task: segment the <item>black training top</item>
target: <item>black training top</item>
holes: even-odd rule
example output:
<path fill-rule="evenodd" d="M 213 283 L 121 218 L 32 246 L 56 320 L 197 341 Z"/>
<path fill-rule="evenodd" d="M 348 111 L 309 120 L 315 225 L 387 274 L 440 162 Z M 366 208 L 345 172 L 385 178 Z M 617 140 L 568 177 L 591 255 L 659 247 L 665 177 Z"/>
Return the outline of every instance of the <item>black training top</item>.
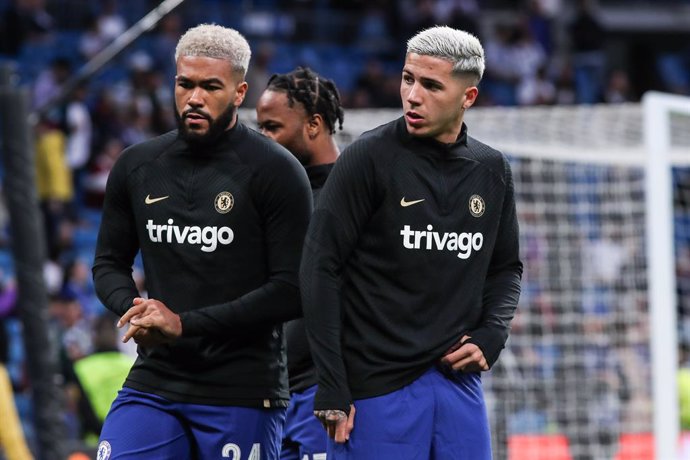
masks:
<path fill-rule="evenodd" d="M 309 348 L 305 330 L 303 318 L 299 318 L 286 323 L 287 350 L 290 392 L 296 392 L 303 391 L 317 383 L 313 362 Z M 310 181 L 313 195 L 314 203 L 316 203 L 320 192 L 329 174 L 333 167 L 333 163 L 327 164 L 308 166 L 305 168 Z"/>
<path fill-rule="evenodd" d="M 142 253 L 147 295 L 161 301 L 181 317 L 183 336 L 170 345 L 138 348 L 138 357 L 124 385 L 182 402 L 263 407 L 284 406 L 289 398 L 283 322 L 301 315 L 297 276 L 302 243 L 311 211 L 311 195 L 307 176 L 298 161 L 284 148 L 238 122 L 213 148 L 193 149 L 174 131 L 124 150 L 109 176 L 93 271 L 97 294 L 106 307 L 122 316 L 139 294 L 132 279 L 132 265 L 138 250 Z"/>
<path fill-rule="evenodd" d="M 471 341 L 481 348 L 490 366 L 494 363 L 506 341 L 519 296 L 522 264 L 519 258 L 518 228 L 511 171 L 507 159 L 499 152 L 467 136 L 465 125 L 457 142 L 445 145 L 432 139 L 410 137 L 402 117 L 366 133 L 343 152 L 320 195 L 306 237 L 300 276 L 307 332 L 319 380 L 315 409 L 348 409 L 352 400 L 390 393 L 418 378 L 466 333 L 472 336 Z"/>

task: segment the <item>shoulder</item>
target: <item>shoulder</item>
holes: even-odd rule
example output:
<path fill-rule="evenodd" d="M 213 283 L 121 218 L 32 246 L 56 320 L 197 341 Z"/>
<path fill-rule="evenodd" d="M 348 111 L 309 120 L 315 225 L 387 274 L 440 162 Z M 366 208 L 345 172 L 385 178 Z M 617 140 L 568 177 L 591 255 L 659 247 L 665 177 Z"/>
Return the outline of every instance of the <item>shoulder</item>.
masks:
<path fill-rule="evenodd" d="M 367 131 L 366 131 L 356 140 L 352 143 L 358 143 L 373 144 L 381 142 L 389 142 L 392 140 L 400 140 L 400 124 L 402 121 L 402 117 L 389 122 Z"/>
<path fill-rule="evenodd" d="M 385 161 L 396 154 L 402 146 L 402 142 L 399 123 L 403 119 L 399 118 L 370 130 L 365 132 L 358 138 L 345 148 L 341 157 L 349 156 L 348 155 L 352 157 L 350 161 L 357 159 L 360 161 L 369 161 L 374 162 Z"/>
<path fill-rule="evenodd" d="M 244 163 L 253 164 L 262 166 L 268 163 L 275 165 L 278 164 L 296 164 L 301 167 L 299 163 L 289 151 L 278 143 L 241 123 L 238 127 L 241 131 L 238 133 L 236 153 Z"/>
<path fill-rule="evenodd" d="M 257 181 L 263 186 L 268 186 L 272 184 L 285 184 L 289 186 L 301 185 L 310 191 L 309 182 L 305 170 L 296 158 L 285 148 L 271 139 L 240 123 L 238 135 L 234 140 L 232 150 L 241 163 L 252 170 Z"/>
<path fill-rule="evenodd" d="M 169 149 L 178 139 L 177 131 L 175 130 L 146 141 L 132 145 L 124 149 L 121 155 L 116 162 L 116 167 L 123 168 L 129 173 L 143 164 L 153 161 Z"/>
<path fill-rule="evenodd" d="M 468 135 L 467 141 L 467 145 L 472 157 L 472 159 L 482 164 L 504 180 L 505 182 L 506 174 L 510 172 L 510 166 L 507 157 L 500 151 Z"/>

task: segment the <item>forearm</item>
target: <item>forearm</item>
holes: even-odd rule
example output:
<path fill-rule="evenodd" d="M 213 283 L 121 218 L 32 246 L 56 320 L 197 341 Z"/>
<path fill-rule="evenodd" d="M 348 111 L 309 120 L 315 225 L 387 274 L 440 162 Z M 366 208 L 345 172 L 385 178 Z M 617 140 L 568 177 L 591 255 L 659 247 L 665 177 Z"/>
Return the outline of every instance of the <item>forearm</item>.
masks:
<path fill-rule="evenodd" d="M 135 230 L 133 213 L 131 209 L 126 186 L 127 173 L 122 163 L 118 162 L 109 177 L 93 266 L 92 271 L 95 289 L 99 300 L 109 309 L 121 317 L 132 305 L 132 301 L 139 293 L 132 276 L 132 268 L 135 257 L 139 249 L 138 238 Z"/>
<path fill-rule="evenodd" d="M 230 328 L 247 327 L 262 324 L 279 324 L 300 317 L 302 313 L 300 303 L 299 290 L 296 285 L 280 280 L 273 280 L 250 292 L 232 301 L 180 313 L 180 319 L 182 323 L 182 336 L 224 336 Z"/>
<path fill-rule="evenodd" d="M 93 268 L 94 284 L 97 296 L 104 306 L 117 315 L 121 316 L 132 306 L 133 298 L 140 296 L 131 274 L 131 269 L 129 272 L 111 267 L 97 259 Z"/>
<path fill-rule="evenodd" d="M 500 272 L 487 277 L 483 292 L 483 313 L 481 323 L 468 334 L 472 337 L 468 341 L 477 345 L 482 350 L 490 368 L 495 363 L 508 338 L 511 323 L 519 300 L 522 265 L 518 262 Z"/>
<path fill-rule="evenodd" d="M 341 349 L 341 302 L 338 275 L 326 267 L 334 266 L 327 261 L 325 254 L 306 242 L 300 277 L 306 330 L 312 356 L 318 374 L 318 389 L 315 399 L 314 410 L 339 409 L 348 413 L 352 399 L 348 385 L 348 380 Z"/>

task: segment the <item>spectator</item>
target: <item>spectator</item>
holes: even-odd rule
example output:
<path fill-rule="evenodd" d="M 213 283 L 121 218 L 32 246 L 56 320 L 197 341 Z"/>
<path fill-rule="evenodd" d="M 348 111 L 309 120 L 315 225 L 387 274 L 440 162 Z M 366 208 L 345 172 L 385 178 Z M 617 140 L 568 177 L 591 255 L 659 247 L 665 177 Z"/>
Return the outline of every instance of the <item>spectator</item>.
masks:
<path fill-rule="evenodd" d="M 578 0 L 576 16 L 569 26 L 572 58 L 576 88 L 577 102 L 589 104 L 600 102 L 603 95 L 603 83 L 605 67 L 605 56 L 603 47 L 606 42 L 606 31 L 593 9 L 592 0 Z"/>
<path fill-rule="evenodd" d="M 258 48 L 247 72 L 246 80 L 248 85 L 247 95 L 245 99 L 244 105 L 249 108 L 254 108 L 266 85 L 271 75 L 269 68 L 270 62 L 274 54 L 274 50 L 272 45 L 268 43 L 263 43 Z"/>
<path fill-rule="evenodd" d="M 105 144 L 102 150 L 96 156 L 85 176 L 83 185 L 84 189 L 84 204 L 88 207 L 98 209 L 102 208 L 107 180 L 111 170 L 124 147 L 124 143 L 118 137 L 111 137 Z"/>
<path fill-rule="evenodd" d="M 0 412 L 2 415 L 2 423 L 0 423 L 0 454 L 3 452 L 8 460 L 31 460 L 32 456 L 26 442 L 15 404 L 11 380 L 5 366 L 8 361 L 8 350 L 9 346 L 7 332 L 5 328 L 4 316 L 0 313 Z"/>
<path fill-rule="evenodd" d="M 153 39 L 152 48 L 152 52 L 155 68 L 159 70 L 165 80 L 172 79 L 176 75 L 175 62 L 170 56 L 174 55 L 174 50 L 177 42 L 182 34 L 182 17 L 178 14 L 174 12 L 163 17 L 157 27 L 157 31 L 152 38 Z"/>
<path fill-rule="evenodd" d="M 81 35 L 78 46 L 81 55 L 85 60 L 90 60 L 108 44 L 108 40 L 100 34 L 99 27 L 99 22 L 97 17 L 91 17 L 86 28 Z"/>
<path fill-rule="evenodd" d="M 78 359 L 73 366 L 74 373 L 73 377 L 76 390 L 78 412 L 82 423 L 81 429 L 82 435 L 89 445 L 96 445 L 106 415 L 112 403 L 115 399 L 133 363 L 133 358 L 118 350 L 118 336 L 115 324 L 118 318 L 110 312 L 106 312 L 94 320 L 93 331 L 93 353 Z"/>
<path fill-rule="evenodd" d="M 447 0 L 437 2 L 436 12 L 435 16 L 439 22 L 447 22 L 448 26 L 468 32 L 480 38 L 481 38 L 481 32 L 479 22 L 480 8 L 478 0 Z"/>
<path fill-rule="evenodd" d="M 74 192 L 71 171 L 67 163 L 65 149 L 66 139 L 64 133 L 52 122 L 44 117 L 39 122 L 37 126 L 36 157 L 36 176 L 39 200 L 44 219 L 45 234 L 47 239 L 48 258 L 52 261 L 57 261 L 63 250 L 71 244 L 71 233 L 69 219 Z"/>
<path fill-rule="evenodd" d="M 555 103 L 556 99 L 556 88 L 553 82 L 547 76 L 546 68 L 542 64 L 535 75 L 522 79 L 517 89 L 517 98 L 519 105 L 550 105 Z"/>
<path fill-rule="evenodd" d="M 570 62 L 564 62 L 558 69 L 555 79 L 555 103 L 561 105 L 570 105 L 576 103 L 576 92 L 572 66 Z"/>
<path fill-rule="evenodd" d="M 63 358 L 69 365 L 91 353 L 93 349 L 92 343 L 91 326 L 84 314 L 83 308 L 76 293 L 68 287 L 64 287 L 57 293 L 51 296 L 49 307 L 49 313 L 56 327 L 55 331 L 59 340 L 60 347 Z"/>
<path fill-rule="evenodd" d="M 54 99 L 58 94 L 62 86 L 68 79 L 72 70 L 72 66 L 70 60 L 64 57 L 59 56 L 52 60 L 50 66 L 40 72 L 34 84 L 33 88 L 32 107 L 37 108 L 42 107 Z M 51 114 L 56 121 L 63 114 Z"/>
<path fill-rule="evenodd" d="M 84 170 L 91 157 L 92 122 L 90 113 L 85 101 L 88 93 L 88 88 L 85 83 L 81 83 L 73 92 L 66 105 L 65 112 L 65 127 L 67 132 L 66 145 L 66 160 L 69 167 L 72 171 L 75 189 L 77 193 L 81 191 L 81 177 Z"/>
<path fill-rule="evenodd" d="M 357 105 L 353 104 L 353 107 L 399 107 L 399 93 L 398 89 L 392 94 L 386 88 L 385 83 L 388 79 L 381 61 L 373 58 L 368 60 L 362 72 L 356 80 L 355 91 L 358 95 Z M 400 81 L 396 79 L 396 87 Z"/>
<path fill-rule="evenodd" d="M 6 9 L 0 23 L 0 53 L 6 54 L 12 56 L 17 56 L 25 43 L 39 40 L 45 38 L 53 29 L 54 23 L 53 19 L 46 10 L 44 0 L 12 0 L 11 4 Z"/>
<path fill-rule="evenodd" d="M 100 35 L 106 43 L 110 42 L 117 38 L 124 33 L 127 27 L 125 20 L 117 10 L 118 8 L 117 0 L 104 0 L 101 2 L 102 9 L 97 19 L 99 36 Z"/>
<path fill-rule="evenodd" d="M 631 85 L 627 73 L 617 68 L 616 70 L 612 71 L 609 77 L 604 95 L 604 102 L 613 104 L 618 103 L 631 102 L 633 99 L 631 92 Z"/>
<path fill-rule="evenodd" d="M 518 71 L 518 64 L 515 60 L 514 29 L 509 23 L 497 23 L 494 28 L 493 34 L 487 41 L 485 48 L 487 68 L 485 77 L 482 86 L 495 105 L 515 105 L 517 88 L 520 78 Z"/>
<path fill-rule="evenodd" d="M 546 54 L 549 56 L 554 52 L 554 44 L 552 19 L 547 14 L 543 4 L 544 0 L 529 0 L 527 3 L 526 24 L 531 34 L 540 45 Z"/>

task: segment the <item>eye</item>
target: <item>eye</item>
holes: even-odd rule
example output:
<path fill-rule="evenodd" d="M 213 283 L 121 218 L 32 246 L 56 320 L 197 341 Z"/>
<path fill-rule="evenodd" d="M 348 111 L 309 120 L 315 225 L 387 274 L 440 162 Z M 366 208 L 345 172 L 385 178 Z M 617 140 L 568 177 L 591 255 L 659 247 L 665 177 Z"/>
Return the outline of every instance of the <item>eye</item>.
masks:
<path fill-rule="evenodd" d="M 424 82 L 423 85 L 428 90 L 433 92 L 442 90 L 443 88 L 442 86 L 437 83 L 433 82 Z"/>
<path fill-rule="evenodd" d="M 403 75 L 403 80 L 405 83 L 412 84 L 414 81 L 414 79 L 409 75 Z"/>
<path fill-rule="evenodd" d="M 187 89 L 193 88 L 194 85 L 189 81 L 187 80 L 178 80 L 177 85 L 182 88 Z"/>
<path fill-rule="evenodd" d="M 259 129 L 265 132 L 274 132 L 278 130 L 279 126 L 273 123 L 262 123 L 264 124 L 259 124 Z"/>

